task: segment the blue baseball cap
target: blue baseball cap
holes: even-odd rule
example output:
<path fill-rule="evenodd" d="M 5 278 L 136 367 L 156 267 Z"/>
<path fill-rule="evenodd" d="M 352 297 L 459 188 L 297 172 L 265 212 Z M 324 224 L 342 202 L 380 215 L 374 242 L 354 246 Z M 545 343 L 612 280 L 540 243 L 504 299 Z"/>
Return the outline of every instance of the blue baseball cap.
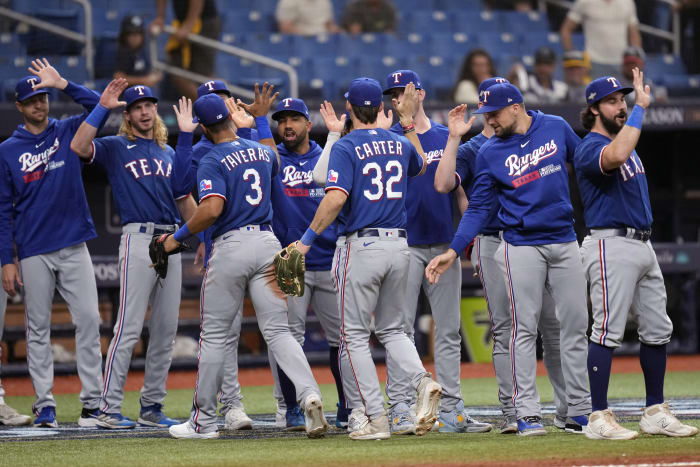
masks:
<path fill-rule="evenodd" d="M 411 82 L 415 85 L 416 89 L 423 89 L 420 78 L 417 73 L 411 70 L 398 70 L 389 74 L 386 79 L 386 88 L 383 92 L 384 95 L 389 94 L 393 88 L 405 88 L 407 84 Z"/>
<path fill-rule="evenodd" d="M 15 93 L 16 101 L 21 102 L 29 98 L 39 94 L 48 94 L 48 90 L 45 88 L 41 88 L 35 91 L 34 87 L 41 82 L 40 78 L 34 75 L 30 75 L 23 78 L 17 82 L 15 89 Z"/>
<path fill-rule="evenodd" d="M 624 96 L 634 91 L 633 87 L 623 87 L 620 82 L 616 78 L 609 76 L 603 77 L 594 80 L 586 87 L 586 99 L 588 104 L 591 105 L 601 100 L 605 97 L 615 92 L 622 92 Z"/>
<path fill-rule="evenodd" d="M 211 80 L 213 81 L 208 81 L 199 86 L 197 90 L 197 98 L 201 97 L 207 94 L 221 92 L 231 97 L 231 92 L 227 88 L 226 84 L 222 81 L 218 80 Z"/>
<path fill-rule="evenodd" d="M 344 94 L 344 96 L 352 105 L 360 107 L 378 107 L 382 101 L 382 90 L 378 81 L 372 78 L 365 77 L 361 77 L 352 80 L 349 87 L 349 91 Z"/>
<path fill-rule="evenodd" d="M 308 120 L 310 119 L 310 115 L 307 107 L 305 103 L 302 99 L 294 98 L 284 98 L 277 104 L 275 112 L 272 114 L 271 118 L 276 121 L 279 119 L 280 115 L 284 112 L 293 112 L 298 113 L 302 115 Z"/>
<path fill-rule="evenodd" d="M 144 100 L 149 100 L 157 104 L 158 100 L 153 94 L 149 86 L 141 85 L 137 85 L 129 88 L 124 91 L 123 97 L 126 102 L 126 107 L 127 109 L 133 104 L 139 101 Z"/>
<path fill-rule="evenodd" d="M 202 124 L 206 126 L 212 125 L 220 122 L 228 118 L 229 114 L 228 108 L 223 100 L 214 94 L 207 94 L 200 97 L 195 101 L 193 108 L 195 116 L 193 122 Z"/>
<path fill-rule="evenodd" d="M 509 83 L 500 83 L 488 87 L 480 96 L 480 102 L 484 105 L 473 113 L 480 114 L 496 111 L 514 104 L 523 102 L 523 97 L 517 87 Z"/>
<path fill-rule="evenodd" d="M 510 81 L 505 78 L 501 77 L 494 77 L 483 80 L 478 87 L 479 100 L 481 103 L 484 91 L 495 84 L 499 84 L 506 83 L 510 84 Z"/>

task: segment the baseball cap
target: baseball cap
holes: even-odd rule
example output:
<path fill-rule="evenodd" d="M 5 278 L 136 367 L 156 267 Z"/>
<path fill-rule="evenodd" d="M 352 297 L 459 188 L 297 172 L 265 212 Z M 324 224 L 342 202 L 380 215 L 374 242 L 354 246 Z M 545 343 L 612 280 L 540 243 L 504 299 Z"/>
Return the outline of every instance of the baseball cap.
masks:
<path fill-rule="evenodd" d="M 626 63 L 631 61 L 635 63 L 644 62 L 646 57 L 645 53 L 640 47 L 636 46 L 628 46 L 623 52 L 623 61 Z"/>
<path fill-rule="evenodd" d="M 223 81 L 217 80 L 211 80 L 213 81 L 208 81 L 199 86 L 197 90 L 197 98 L 201 97 L 207 94 L 221 92 L 226 94 L 231 98 L 231 94 L 226 85 Z"/>
<path fill-rule="evenodd" d="M 552 64 L 556 62 L 556 56 L 553 50 L 548 47 L 544 46 L 537 49 L 535 53 L 535 64 L 543 63 Z"/>
<path fill-rule="evenodd" d="M 511 83 L 506 78 L 500 77 L 493 77 L 484 80 L 480 83 L 478 89 L 479 97 L 479 101 L 483 103 L 482 100 L 484 91 L 490 87 L 496 84 L 507 83 Z"/>
<path fill-rule="evenodd" d="M 144 21 L 142 17 L 137 15 L 129 15 L 124 17 L 121 23 L 120 30 L 120 34 L 125 34 L 137 32 L 144 33 Z"/>
<path fill-rule="evenodd" d="M 126 102 L 126 106 L 127 110 L 132 104 L 141 100 L 149 100 L 157 104 L 158 99 L 154 96 L 149 86 L 141 85 L 137 85 L 129 88 L 124 91 L 123 97 Z"/>
<path fill-rule="evenodd" d="M 275 112 L 272 114 L 271 118 L 276 121 L 277 121 L 281 113 L 286 112 L 293 112 L 298 113 L 302 115 L 308 120 L 310 119 L 309 111 L 306 105 L 302 99 L 294 98 L 284 98 L 277 104 Z"/>
<path fill-rule="evenodd" d="M 617 92 L 621 92 L 625 95 L 633 91 L 633 87 L 623 87 L 616 78 L 609 76 L 607 77 L 602 77 L 594 80 L 586 87 L 586 99 L 588 105 L 594 104 L 610 94 Z"/>
<path fill-rule="evenodd" d="M 41 88 L 35 91 L 34 87 L 41 82 L 40 78 L 37 76 L 31 75 L 23 78 L 17 82 L 15 89 L 15 95 L 16 101 L 21 102 L 29 98 L 39 94 L 48 94 L 48 90 L 45 88 Z"/>
<path fill-rule="evenodd" d="M 200 97 L 194 103 L 193 109 L 195 116 L 193 122 L 202 124 L 206 126 L 212 125 L 221 122 L 229 116 L 229 112 L 224 100 L 215 95 L 210 93 Z"/>
<path fill-rule="evenodd" d="M 352 80 L 349 87 L 349 91 L 343 95 L 351 104 L 360 107 L 378 107 L 382 101 L 382 90 L 378 81 L 372 78 L 365 77 L 361 77 Z"/>
<path fill-rule="evenodd" d="M 407 84 L 411 82 L 415 85 L 416 89 L 423 89 L 420 78 L 417 73 L 411 70 L 396 70 L 388 75 L 386 78 L 386 89 L 382 92 L 385 95 L 390 93 L 392 89 L 399 88 L 405 88 Z"/>
<path fill-rule="evenodd" d="M 590 68 L 590 61 L 587 55 L 584 51 L 576 50 L 572 50 L 564 52 L 563 57 L 563 68 L 579 67 Z"/>
<path fill-rule="evenodd" d="M 473 113 L 479 114 L 491 112 L 499 110 L 503 108 L 514 104 L 523 102 L 523 97 L 517 87 L 509 83 L 501 83 L 490 86 L 483 93 L 483 97 L 480 97 L 480 102 L 484 105 L 479 109 Z"/>

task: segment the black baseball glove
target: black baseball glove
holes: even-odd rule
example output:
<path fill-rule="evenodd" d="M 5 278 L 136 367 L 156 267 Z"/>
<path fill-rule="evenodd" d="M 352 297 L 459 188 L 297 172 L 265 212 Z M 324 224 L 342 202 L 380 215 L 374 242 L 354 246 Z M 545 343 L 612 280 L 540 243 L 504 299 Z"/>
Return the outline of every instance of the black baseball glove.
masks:
<path fill-rule="evenodd" d="M 167 233 L 162 235 L 155 235 L 153 236 L 149 245 L 149 255 L 152 262 L 151 267 L 153 267 L 160 278 L 165 279 L 167 275 L 168 265 L 168 256 L 176 254 L 186 250 L 189 248 L 187 244 L 181 243 L 177 248 L 170 252 L 165 252 L 165 241 L 169 235 Z"/>

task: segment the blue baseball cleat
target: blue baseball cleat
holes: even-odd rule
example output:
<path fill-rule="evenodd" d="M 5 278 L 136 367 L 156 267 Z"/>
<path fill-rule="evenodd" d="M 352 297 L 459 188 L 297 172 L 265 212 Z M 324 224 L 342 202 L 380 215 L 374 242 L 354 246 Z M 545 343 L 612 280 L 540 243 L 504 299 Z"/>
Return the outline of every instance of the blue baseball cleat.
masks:
<path fill-rule="evenodd" d="M 107 429 L 133 429 L 137 424 L 132 420 L 118 412 L 115 413 L 103 413 L 98 417 L 98 421 L 96 422 L 96 426 L 100 428 Z"/>
<path fill-rule="evenodd" d="M 545 435 L 546 431 L 542 423 L 541 417 L 537 416 L 528 416 L 518 420 L 518 435 L 523 436 L 532 436 Z"/>
<path fill-rule="evenodd" d="M 299 405 L 295 405 L 295 406 L 291 408 L 287 408 L 286 415 L 286 426 L 285 431 L 305 431 L 306 427 L 306 423 L 304 415 Z"/>
<path fill-rule="evenodd" d="M 165 428 L 179 424 L 179 421 L 169 418 L 162 412 L 162 404 L 154 404 L 150 406 L 142 406 L 138 420 L 139 425 Z"/>
<path fill-rule="evenodd" d="M 349 415 L 351 411 L 345 407 L 340 405 L 338 402 L 337 407 L 337 412 L 335 424 L 337 428 L 347 428 Z"/>
<path fill-rule="evenodd" d="M 57 428 L 56 415 L 55 407 L 51 406 L 47 406 L 42 408 L 34 422 L 34 427 L 40 427 Z"/>

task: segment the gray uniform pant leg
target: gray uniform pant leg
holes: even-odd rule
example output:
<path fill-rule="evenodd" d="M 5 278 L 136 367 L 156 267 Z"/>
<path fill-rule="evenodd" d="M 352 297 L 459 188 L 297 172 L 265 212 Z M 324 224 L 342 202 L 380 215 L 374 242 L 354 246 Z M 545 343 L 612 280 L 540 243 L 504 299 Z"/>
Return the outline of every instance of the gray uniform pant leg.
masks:
<path fill-rule="evenodd" d="M 224 416 L 230 408 L 238 407 L 243 408 L 241 390 L 238 375 L 238 351 L 243 313 L 243 303 L 242 301 L 239 310 L 235 313 L 233 324 L 225 344 L 225 352 L 228 357 L 224 360 L 224 370 L 222 383 L 219 400 L 223 405 L 221 411 Z"/>
<path fill-rule="evenodd" d="M 68 305 L 75 330 L 77 369 L 81 384 L 80 400 L 85 408 L 98 408 L 102 383 L 101 370 L 102 361 L 99 330 L 100 321 L 96 283 L 92 262 L 85 243 L 80 243 L 51 253 L 25 258 L 20 263 L 25 293 L 25 309 L 27 336 L 28 365 L 37 397 L 33 408 L 36 413 L 46 406 L 56 406 L 55 401 L 51 392 L 53 387 L 53 360 L 50 343 L 50 329 L 52 302 L 55 289 L 57 289 Z"/>
<path fill-rule="evenodd" d="M 0 340 L 1 342 L 4 330 L 5 316 L 7 304 L 8 295 L 0 285 Z M 0 398 L 5 396 L 5 391 L 0 380 Z M 1 373 L 2 351 L 0 346 L 0 375 Z"/>
<path fill-rule="evenodd" d="M 543 350 L 543 362 L 547 371 L 548 377 L 553 388 L 553 398 L 556 414 L 561 417 L 566 418 L 568 410 L 565 378 L 563 373 L 560 349 L 560 324 L 556 316 L 556 312 L 554 302 L 546 287 L 543 296 L 542 310 L 540 316 L 538 328 L 542 338 Z"/>

